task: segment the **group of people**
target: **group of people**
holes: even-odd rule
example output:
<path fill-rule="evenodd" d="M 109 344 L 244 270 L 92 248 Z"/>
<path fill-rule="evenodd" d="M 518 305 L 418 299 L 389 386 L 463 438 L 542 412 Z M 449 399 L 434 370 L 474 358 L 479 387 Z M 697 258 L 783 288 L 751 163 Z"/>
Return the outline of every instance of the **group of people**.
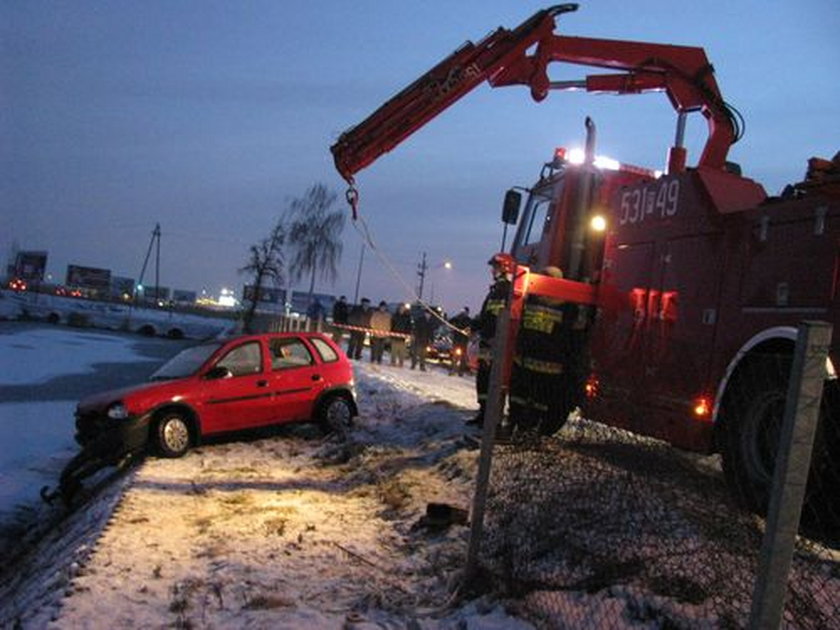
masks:
<path fill-rule="evenodd" d="M 424 308 L 419 310 L 413 317 L 407 305 L 400 304 L 395 313 L 391 313 L 386 302 L 382 300 L 376 309 L 372 308 L 371 301 L 364 296 L 358 304 L 351 307 L 347 302 L 346 296 L 341 296 L 334 305 L 332 315 L 336 328 L 333 338 L 339 344 L 345 332 L 349 333 L 346 353 L 349 358 L 361 360 L 366 335 L 370 333 L 370 359 L 372 363 L 382 364 L 386 343 L 390 342 L 390 365 L 403 367 L 410 355 L 411 369 L 426 370 L 426 360 L 427 348 L 433 338 L 439 322 Z"/>
<path fill-rule="evenodd" d="M 585 355 L 587 322 L 591 314 L 585 307 L 542 295 L 530 294 L 524 302 L 510 369 L 507 430 L 551 434 L 561 427 L 571 410 L 581 402 L 579 398 L 584 388 L 586 359 Z M 426 307 L 418 309 L 413 316 L 407 305 L 400 305 L 393 315 L 383 300 L 375 310 L 367 297 L 351 308 L 342 295 L 333 308 L 333 320 L 338 326 L 334 338 L 339 344 L 344 332 L 349 332 L 347 354 L 351 359 L 361 360 L 365 335 L 371 334 L 370 362 L 382 364 L 386 340 L 390 340 L 390 364 L 403 368 L 410 347 L 411 369 L 426 370 L 427 349 L 443 319 L 432 315 Z M 479 345 L 476 389 L 479 411 L 468 423 L 482 427 L 487 407 L 494 343 L 499 315 L 505 308 L 511 292 L 515 262 L 509 254 L 496 254 L 489 262 L 494 278 L 477 318 L 472 318 L 467 306 L 449 321 L 452 343 L 449 373 L 462 375 L 468 371 L 467 346 L 471 332 L 479 332 Z M 550 277 L 562 278 L 563 274 L 558 267 L 545 267 L 539 272 Z"/>

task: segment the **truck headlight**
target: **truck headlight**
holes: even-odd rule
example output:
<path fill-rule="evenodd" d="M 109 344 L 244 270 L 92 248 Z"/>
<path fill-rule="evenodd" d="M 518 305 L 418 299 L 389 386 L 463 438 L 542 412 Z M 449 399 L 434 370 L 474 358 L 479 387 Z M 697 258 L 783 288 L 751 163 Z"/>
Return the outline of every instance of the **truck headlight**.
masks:
<path fill-rule="evenodd" d="M 108 407 L 106 414 L 110 419 L 120 420 L 128 418 L 129 414 L 127 409 L 122 402 L 117 402 Z"/>

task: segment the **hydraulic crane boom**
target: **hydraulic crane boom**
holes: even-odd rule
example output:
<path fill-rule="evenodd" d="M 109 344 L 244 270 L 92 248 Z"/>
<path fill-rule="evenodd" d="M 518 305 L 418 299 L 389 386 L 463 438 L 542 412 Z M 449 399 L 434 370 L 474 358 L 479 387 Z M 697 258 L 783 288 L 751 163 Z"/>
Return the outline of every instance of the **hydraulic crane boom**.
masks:
<path fill-rule="evenodd" d="M 337 170 L 352 185 L 354 175 L 400 143 L 485 80 L 493 87 L 527 85 L 535 102 L 543 100 L 550 89 L 584 89 L 588 91 L 627 94 L 664 90 L 679 115 L 698 110 L 708 119 L 709 136 L 697 166 L 723 170 L 729 148 L 738 138 L 738 125 L 721 96 L 710 65 L 702 48 L 560 36 L 554 34 L 556 15 L 577 10 L 578 4 L 562 4 L 538 12 L 512 31 L 501 27 L 476 44 L 469 41 L 383 105 L 363 122 L 345 131 L 331 148 Z M 547 64 L 553 61 L 621 70 L 621 74 L 591 75 L 580 81 L 551 83 L 547 74 Z M 684 170 L 685 159 L 680 127 L 669 157 L 669 173 Z M 536 44 L 533 54 L 526 54 Z"/>

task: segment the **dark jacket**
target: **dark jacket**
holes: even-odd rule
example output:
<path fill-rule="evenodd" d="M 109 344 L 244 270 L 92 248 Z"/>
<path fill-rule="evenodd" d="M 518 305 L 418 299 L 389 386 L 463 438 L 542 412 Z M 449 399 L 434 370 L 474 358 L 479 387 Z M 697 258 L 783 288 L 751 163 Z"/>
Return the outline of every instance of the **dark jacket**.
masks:
<path fill-rule="evenodd" d="M 472 325 L 472 320 L 469 316 L 466 311 L 462 311 L 450 320 L 449 323 L 455 328 L 452 332 L 452 336 L 453 344 L 457 346 L 466 346 L 469 339 L 469 330 Z"/>
<path fill-rule="evenodd" d="M 366 328 L 370 327 L 371 317 L 373 310 L 369 307 L 366 309 L 360 305 L 355 305 L 350 311 L 348 318 L 348 324 Z"/>
<path fill-rule="evenodd" d="M 348 306 L 346 302 L 338 301 L 334 304 L 332 312 L 332 316 L 334 323 L 341 324 L 348 324 Z"/>
<path fill-rule="evenodd" d="M 402 310 L 394 314 L 391 321 L 391 331 L 407 334 L 411 334 L 412 330 L 411 314 L 406 310 Z"/>
<path fill-rule="evenodd" d="M 435 329 L 437 328 L 437 324 L 436 320 L 426 313 L 424 313 L 417 316 L 413 323 L 412 332 L 415 344 L 419 346 L 423 346 L 427 345 L 432 341 Z"/>
<path fill-rule="evenodd" d="M 480 344 L 484 347 L 489 347 L 495 334 L 498 316 L 504 307 L 510 290 L 510 281 L 503 279 L 492 284 L 484 301 L 479 315 L 474 323 L 480 334 Z"/>

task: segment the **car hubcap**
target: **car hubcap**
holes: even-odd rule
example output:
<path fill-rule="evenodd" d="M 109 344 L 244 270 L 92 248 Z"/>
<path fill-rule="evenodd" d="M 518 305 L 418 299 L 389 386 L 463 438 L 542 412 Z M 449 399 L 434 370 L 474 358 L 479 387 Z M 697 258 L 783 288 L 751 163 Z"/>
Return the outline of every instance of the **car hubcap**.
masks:
<path fill-rule="evenodd" d="M 173 419 L 166 423 L 163 430 L 163 439 L 166 446 L 171 450 L 175 452 L 179 452 L 185 450 L 188 444 L 189 438 L 189 432 L 185 423 L 179 419 Z"/>

